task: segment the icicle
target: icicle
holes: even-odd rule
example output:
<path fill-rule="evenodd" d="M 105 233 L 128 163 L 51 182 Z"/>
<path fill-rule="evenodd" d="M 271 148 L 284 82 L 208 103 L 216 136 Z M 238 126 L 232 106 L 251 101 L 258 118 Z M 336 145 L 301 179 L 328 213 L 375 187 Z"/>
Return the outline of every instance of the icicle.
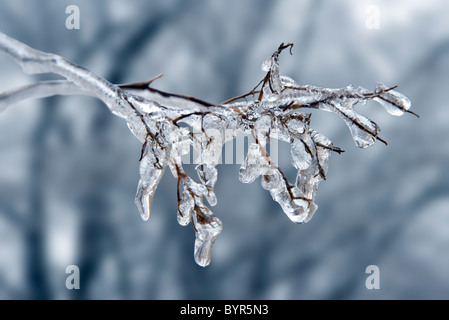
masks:
<path fill-rule="evenodd" d="M 337 115 L 345 121 L 357 146 L 361 148 L 365 148 L 371 145 L 375 142 L 380 130 L 376 123 L 359 114 L 353 110 L 353 105 L 358 101 L 355 99 L 336 99 L 327 103 L 319 103 L 319 109 L 331 112 Z"/>
<path fill-rule="evenodd" d="M 238 131 L 255 135 L 256 143 L 250 144 L 247 156 L 239 172 L 239 180 L 248 184 L 261 176 L 261 185 L 281 207 L 290 220 L 296 223 L 307 223 L 318 208 L 314 201 L 318 184 L 326 178 L 331 151 L 342 152 L 338 148 L 334 148 L 330 140 L 309 128 L 311 115 L 299 112 L 304 108 L 320 109 L 334 113 L 345 121 L 357 146 L 365 149 L 379 139 L 379 128 L 376 123 L 357 113 L 353 108 L 356 104 L 374 100 L 382 105 L 390 114 L 398 116 L 410 111 L 411 103 L 407 97 L 379 82 L 374 93 L 360 87 L 355 89 L 351 86 L 339 89 L 329 89 L 308 85 L 300 86 L 293 80 L 279 74 L 279 56 L 282 51 L 294 45 L 282 43 L 274 53 L 264 61 L 261 67 L 266 74 L 262 81 L 261 95 L 258 90 L 229 100 L 219 106 L 193 97 L 163 92 L 149 87 L 152 81 L 122 86 L 112 84 L 84 68 L 78 66 L 59 56 L 35 50 L 5 35 L 0 32 L 0 50 L 13 57 L 27 73 L 52 73 L 62 76 L 66 80 L 46 81 L 0 93 L 0 112 L 7 104 L 30 98 L 45 97 L 57 94 L 78 93 L 97 97 L 107 105 L 112 113 L 126 120 L 130 130 L 143 144 L 140 166 L 140 178 L 135 201 L 143 221 L 150 217 L 155 192 L 167 165 L 178 182 L 178 222 L 182 225 L 192 223 L 196 233 L 194 253 L 196 262 L 203 267 L 210 263 L 212 246 L 222 229 L 222 223 L 203 202 L 205 197 L 212 207 L 218 202 L 213 188 L 217 180 L 217 169 L 223 144 L 235 137 Z M 279 139 L 291 143 L 290 156 L 292 164 L 298 171 L 295 183 L 291 184 L 280 168 L 276 167 L 265 150 L 270 134 L 277 130 Z M 189 152 L 191 145 L 199 154 L 197 170 L 199 183 L 192 179 L 183 171 L 182 156 Z M 181 126 L 181 122 L 191 127 L 193 132 Z"/>
<path fill-rule="evenodd" d="M 197 173 L 200 180 L 203 185 L 205 186 L 207 190 L 204 195 L 211 206 L 215 206 L 217 202 L 217 198 L 215 194 L 214 187 L 217 180 L 218 174 L 218 172 L 216 168 L 212 166 L 206 165 L 198 165 L 196 168 Z"/>
<path fill-rule="evenodd" d="M 266 158 L 262 156 L 261 150 L 259 145 L 255 143 L 252 143 L 249 148 L 247 156 L 239 171 L 239 178 L 242 183 L 251 183 L 255 181 L 260 175 L 264 174 L 269 167 L 269 165 Z"/>
<path fill-rule="evenodd" d="M 411 103 L 409 99 L 404 95 L 394 90 L 384 91 L 388 89 L 383 83 L 379 82 L 376 87 L 375 92 L 379 95 L 373 99 L 384 107 L 386 111 L 395 116 L 401 116 L 410 109 Z"/>
<path fill-rule="evenodd" d="M 165 147 L 161 146 L 159 142 L 149 137 L 148 136 L 146 147 L 144 151 L 144 155 L 141 160 L 140 165 L 140 179 L 137 192 L 135 199 L 135 203 L 143 220 L 148 220 L 151 214 L 151 209 L 155 192 L 158 185 L 162 177 L 169 159 L 170 151 L 170 146 Z"/>
<path fill-rule="evenodd" d="M 309 220 L 314 213 L 316 209 L 316 205 L 310 200 L 305 198 L 298 188 L 293 188 L 287 184 L 285 180 L 281 179 L 279 182 L 277 187 L 269 190 L 272 197 L 275 201 L 279 203 L 284 212 L 287 216 L 292 222 L 300 224 L 305 223 Z"/>
<path fill-rule="evenodd" d="M 311 152 L 308 146 L 306 150 L 306 147 L 301 139 L 293 139 L 293 141 L 291 144 L 291 161 L 293 165 L 296 169 L 302 170 L 306 169 L 310 166 L 312 159 L 312 157 Z"/>
<path fill-rule="evenodd" d="M 213 245 L 222 230 L 222 222 L 216 217 L 213 214 L 207 207 L 197 207 L 197 208 L 193 215 L 193 221 L 196 231 L 196 237 L 194 247 L 194 257 L 197 264 L 204 267 L 210 264 L 211 258 L 211 253 Z"/>
<path fill-rule="evenodd" d="M 135 199 L 135 203 L 138 209 L 140 214 L 143 221 L 147 221 L 149 218 L 151 214 L 151 210 L 153 202 L 154 194 L 155 189 L 151 189 L 148 184 L 142 180 L 139 181 L 139 182 L 137 191 Z"/>

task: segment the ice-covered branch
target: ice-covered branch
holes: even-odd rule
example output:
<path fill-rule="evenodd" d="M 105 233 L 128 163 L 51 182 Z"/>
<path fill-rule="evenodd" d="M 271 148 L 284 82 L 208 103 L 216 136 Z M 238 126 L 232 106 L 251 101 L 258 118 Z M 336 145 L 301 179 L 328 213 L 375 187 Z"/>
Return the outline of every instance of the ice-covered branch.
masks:
<path fill-rule="evenodd" d="M 9 106 L 24 100 L 31 99 L 44 98 L 56 95 L 90 95 L 94 96 L 91 92 L 84 90 L 68 80 L 56 80 L 54 81 L 43 81 L 10 90 L 0 94 L 0 112 L 4 111 Z"/>
<path fill-rule="evenodd" d="M 376 123 L 355 111 L 354 105 L 371 100 L 378 102 L 392 115 L 401 115 L 406 112 L 414 114 L 410 109 L 411 104 L 407 97 L 379 82 L 373 92 L 363 88 L 348 87 L 339 89 L 330 89 L 298 84 L 292 79 L 279 75 L 279 55 L 286 49 L 292 49 L 292 44 L 282 44 L 262 65 L 265 76 L 256 87 L 249 92 L 216 104 L 193 97 L 157 90 L 151 85 L 159 76 L 146 82 L 124 85 L 114 85 L 91 72 L 56 55 L 38 51 L 0 33 L 0 50 L 10 55 L 29 73 L 56 73 L 67 80 L 41 82 L 0 94 L 0 111 L 8 105 L 25 99 L 70 94 L 90 95 L 101 99 L 115 115 L 125 118 L 133 134 L 143 143 L 140 161 L 140 179 L 135 201 L 143 220 L 149 219 L 156 189 L 167 166 L 177 180 L 178 220 L 181 225 L 192 223 L 196 236 L 194 251 L 195 261 L 203 267 L 210 263 L 212 246 L 222 230 L 222 224 L 209 207 L 217 204 L 214 188 L 218 176 L 217 167 L 224 143 L 235 138 L 239 131 L 253 136 L 254 142 L 250 144 L 246 158 L 240 169 L 239 176 L 241 183 L 251 183 L 260 177 L 262 187 L 267 190 L 291 220 L 296 223 L 305 223 L 310 220 L 317 208 L 315 197 L 318 184 L 326 178 L 331 152 L 342 153 L 330 140 L 310 127 L 310 113 L 306 113 L 306 109 L 318 109 L 334 113 L 346 123 L 358 148 L 366 148 L 378 140 L 387 143 L 379 137 L 380 129 Z M 266 147 L 274 133 L 278 139 L 291 143 L 290 156 L 292 165 L 298 170 L 295 182 L 290 182 L 282 170 L 272 159 Z M 196 167 L 197 179 L 187 175 L 183 167 L 182 157 L 188 153 L 192 146 L 199 154 Z"/>
<path fill-rule="evenodd" d="M 121 103 L 120 89 L 93 73 L 57 55 L 40 51 L 32 48 L 16 40 L 9 37 L 0 32 L 0 49 L 9 55 L 21 66 L 24 71 L 29 74 L 52 73 L 57 74 L 62 76 L 84 90 L 89 92 L 103 101 L 112 109 L 110 110 L 118 115 L 123 115 L 124 111 L 117 104 Z"/>

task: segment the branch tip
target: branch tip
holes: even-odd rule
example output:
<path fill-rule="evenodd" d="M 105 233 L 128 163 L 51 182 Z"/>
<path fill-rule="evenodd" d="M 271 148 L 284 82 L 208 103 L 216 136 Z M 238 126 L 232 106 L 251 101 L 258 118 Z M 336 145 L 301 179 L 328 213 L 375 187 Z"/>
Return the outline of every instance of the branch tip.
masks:
<path fill-rule="evenodd" d="M 386 145 L 387 147 L 388 145 L 388 143 L 383 139 L 379 137 L 376 137 L 376 139 L 380 141 Z"/>
<path fill-rule="evenodd" d="M 289 43 L 287 44 L 281 43 L 281 44 L 276 52 L 278 54 L 282 52 L 284 50 L 288 48 L 289 48 L 290 55 L 292 55 L 292 49 L 294 45 L 293 43 Z"/>

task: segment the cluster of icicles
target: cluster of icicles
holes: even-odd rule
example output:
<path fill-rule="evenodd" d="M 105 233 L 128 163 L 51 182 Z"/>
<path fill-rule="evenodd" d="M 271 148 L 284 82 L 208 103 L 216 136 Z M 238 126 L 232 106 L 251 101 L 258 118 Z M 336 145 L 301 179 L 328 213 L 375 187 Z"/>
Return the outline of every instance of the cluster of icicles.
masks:
<path fill-rule="evenodd" d="M 240 182 L 251 183 L 260 177 L 262 187 L 267 190 L 291 220 L 296 223 L 307 223 L 318 208 L 314 201 L 318 185 L 326 176 L 330 156 L 332 152 L 343 152 L 327 138 L 309 127 L 310 114 L 303 111 L 308 108 L 324 110 L 335 114 L 342 118 L 348 126 L 357 147 L 366 148 L 378 140 L 379 129 L 376 123 L 357 113 L 353 106 L 371 99 L 377 101 L 392 115 L 401 115 L 409 111 L 411 104 L 408 98 L 379 82 L 373 92 L 363 88 L 326 89 L 312 86 L 300 86 L 291 79 L 279 75 L 279 53 L 292 45 L 283 45 L 263 63 L 262 69 L 267 75 L 256 88 L 248 94 L 218 105 L 205 105 L 197 101 L 183 101 L 191 104 L 188 112 L 182 111 L 177 98 L 167 97 L 162 102 L 172 108 L 150 105 L 146 111 L 142 106 L 140 111 L 145 113 L 146 132 L 140 121 L 128 119 L 128 123 L 133 133 L 144 142 L 140 167 L 140 180 L 135 201 L 143 220 L 149 219 L 156 189 L 167 166 L 178 181 L 178 222 L 184 226 L 192 222 L 196 237 L 194 248 L 195 262 L 202 267 L 210 264 L 212 246 L 222 230 L 222 222 L 216 217 L 208 206 L 215 206 L 218 201 L 213 188 L 217 180 L 217 165 L 224 142 L 234 139 L 238 131 L 253 135 L 255 141 L 249 145 L 247 156 L 239 172 Z M 288 181 L 281 169 L 271 159 L 265 148 L 274 129 L 278 139 L 291 143 L 290 156 L 292 165 L 298 170 L 296 179 L 293 183 Z M 196 179 L 188 176 L 183 168 L 182 157 L 190 152 L 192 146 L 199 155 Z M 212 129 L 221 134 L 211 136 L 208 132 Z"/>
<path fill-rule="evenodd" d="M 351 87 L 332 89 L 297 84 L 293 79 L 279 75 L 279 56 L 283 50 L 292 48 L 292 44 L 282 45 L 261 65 L 266 75 L 255 88 L 246 94 L 231 99 L 219 104 L 210 103 L 193 97 L 164 92 L 151 87 L 153 79 L 145 82 L 126 85 L 115 85 L 86 69 L 72 63 L 62 57 L 34 49 L 0 32 L 0 51 L 9 55 L 29 74 L 52 73 L 62 76 L 66 80 L 42 81 L 0 93 L 0 112 L 13 104 L 26 99 L 71 94 L 93 96 L 103 101 L 113 114 L 126 120 L 131 132 L 143 143 L 140 162 L 140 178 L 135 202 L 144 221 L 149 219 L 156 189 L 167 166 L 177 180 L 178 220 L 181 225 L 192 223 L 196 236 L 194 247 L 194 259 L 201 267 L 210 264 L 212 246 L 222 230 L 222 223 L 209 208 L 218 204 L 214 189 L 217 179 L 217 168 L 224 143 L 235 138 L 238 133 L 252 135 L 254 142 L 249 145 L 246 157 L 239 173 L 240 182 L 250 183 L 260 178 L 261 184 L 279 204 L 289 219 L 296 223 L 305 223 L 310 220 L 317 208 L 315 197 L 318 185 L 326 176 L 331 152 L 343 152 L 327 138 L 310 127 L 311 114 L 304 112 L 309 109 L 318 109 L 333 113 L 342 119 L 347 125 L 357 146 L 364 149 L 378 140 L 385 143 L 379 136 L 379 128 L 377 124 L 355 111 L 354 106 L 372 100 L 381 104 L 390 114 L 399 116 L 407 112 L 416 115 L 410 109 L 411 104 L 409 98 L 379 82 L 374 91 Z M 270 156 L 266 148 L 274 132 L 277 139 L 290 143 L 290 159 L 297 172 L 296 180 L 291 183 Z M 197 178 L 187 176 L 183 166 L 183 156 L 188 155 L 192 147 L 199 156 L 195 161 Z"/>

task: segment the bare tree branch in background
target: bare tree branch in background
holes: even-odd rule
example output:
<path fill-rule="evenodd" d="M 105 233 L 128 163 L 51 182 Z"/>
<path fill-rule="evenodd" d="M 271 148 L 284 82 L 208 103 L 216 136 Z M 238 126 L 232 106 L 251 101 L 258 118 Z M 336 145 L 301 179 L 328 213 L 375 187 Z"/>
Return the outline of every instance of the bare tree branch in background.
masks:
<path fill-rule="evenodd" d="M 197 263 L 203 267 L 210 263 L 212 246 L 222 229 L 222 223 L 204 202 L 204 197 L 211 207 L 217 203 L 214 187 L 217 180 L 217 166 L 224 143 L 235 138 L 238 132 L 249 134 L 254 138 L 239 174 L 240 182 L 251 183 L 261 176 L 262 187 L 267 190 L 291 220 L 296 223 L 307 223 L 318 208 L 314 201 L 318 184 L 326 178 L 329 158 L 332 152 L 344 152 L 327 138 L 310 127 L 310 113 L 305 113 L 304 109 L 318 109 L 334 113 L 345 121 L 357 146 L 364 149 L 378 140 L 386 144 L 379 136 L 380 129 L 376 123 L 356 112 L 353 107 L 358 103 L 374 100 L 382 105 L 390 114 L 398 116 L 411 111 L 409 98 L 379 82 L 374 91 L 349 86 L 341 89 L 330 89 L 298 84 L 292 79 L 279 75 L 279 57 L 282 51 L 293 48 L 293 44 L 282 44 L 261 66 L 266 75 L 254 89 L 220 104 L 210 103 L 194 97 L 160 91 L 150 86 L 156 78 L 145 82 L 119 86 L 109 82 L 86 69 L 76 65 L 57 55 L 41 52 L 5 35 L 0 32 L 0 50 L 12 56 L 25 72 L 32 74 L 51 73 L 63 76 L 66 80 L 40 82 L 0 94 L 0 112 L 12 104 L 26 99 L 71 94 L 93 96 L 104 102 L 113 114 L 125 119 L 131 131 L 143 144 L 140 159 L 140 179 L 135 202 L 144 221 L 149 218 L 156 188 L 167 166 L 177 180 L 178 210 L 178 221 L 182 226 L 192 222 L 196 235 L 194 255 Z M 274 132 L 278 139 L 291 143 L 290 161 L 298 171 L 295 183 L 289 182 L 285 174 L 271 158 L 266 148 Z M 191 145 L 199 154 L 197 170 L 199 180 L 195 180 L 184 172 L 182 157 L 189 152 Z"/>

